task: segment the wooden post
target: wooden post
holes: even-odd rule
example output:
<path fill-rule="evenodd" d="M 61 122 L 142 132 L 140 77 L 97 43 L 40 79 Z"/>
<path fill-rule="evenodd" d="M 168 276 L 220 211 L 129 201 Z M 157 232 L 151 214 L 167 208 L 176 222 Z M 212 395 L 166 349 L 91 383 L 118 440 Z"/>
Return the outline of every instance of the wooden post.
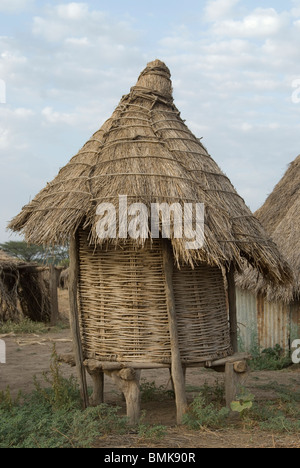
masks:
<path fill-rule="evenodd" d="M 231 266 L 227 273 L 228 296 L 229 308 L 230 332 L 231 345 L 234 353 L 238 353 L 237 325 L 237 317 L 236 296 L 236 292 L 234 274 L 234 269 L 232 265 Z"/>
<path fill-rule="evenodd" d="M 139 422 L 140 412 L 140 388 L 139 384 L 141 371 L 130 368 L 124 368 L 117 371 L 105 371 L 114 381 L 118 387 L 123 393 L 125 397 L 127 410 L 127 416 L 130 424 L 135 425 Z"/>
<path fill-rule="evenodd" d="M 173 287 L 173 258 L 170 245 L 165 241 L 163 245 L 163 260 L 165 276 L 166 286 L 167 305 L 168 311 L 169 325 L 171 348 L 171 373 L 174 385 L 177 414 L 177 424 L 182 424 L 182 418 L 187 410 L 187 403 L 185 387 L 185 382 L 183 368 L 181 362 L 177 325 L 175 302 Z"/>
<path fill-rule="evenodd" d="M 51 314 L 50 325 L 53 326 L 57 325 L 58 320 L 59 316 L 58 302 L 57 285 L 57 271 L 54 265 L 52 263 L 49 268 L 50 272 L 50 292 L 51 310 Z"/>
<path fill-rule="evenodd" d="M 83 407 L 84 409 L 88 407 L 89 403 L 85 369 L 83 363 L 83 355 L 81 341 L 77 298 L 78 278 L 78 273 L 79 267 L 77 247 L 77 236 L 70 239 L 70 262 L 69 285 L 70 316 L 70 324 L 73 340 L 73 345 L 76 365 Z"/>
<path fill-rule="evenodd" d="M 103 403 L 104 401 L 104 374 L 102 370 L 100 369 L 96 369 L 92 370 L 88 367 L 87 366 L 87 370 L 90 375 L 92 379 L 93 389 L 93 393 L 90 399 L 92 407 L 93 406 L 97 406 Z"/>
<path fill-rule="evenodd" d="M 241 389 L 244 385 L 248 376 L 248 370 L 246 361 L 237 361 L 236 363 L 232 362 L 227 362 L 225 366 L 225 390 L 226 406 L 230 409 L 231 402 L 236 400 L 237 395 L 240 393 Z"/>

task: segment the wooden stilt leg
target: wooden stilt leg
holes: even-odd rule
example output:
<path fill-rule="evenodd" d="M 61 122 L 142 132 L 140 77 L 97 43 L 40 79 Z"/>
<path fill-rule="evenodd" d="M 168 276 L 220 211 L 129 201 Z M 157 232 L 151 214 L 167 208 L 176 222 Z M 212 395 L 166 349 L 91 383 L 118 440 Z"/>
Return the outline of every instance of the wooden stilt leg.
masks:
<path fill-rule="evenodd" d="M 125 397 L 127 409 L 127 415 L 129 422 L 129 424 L 134 425 L 138 423 L 140 415 L 140 389 L 139 384 L 141 371 L 130 368 L 125 368 L 118 371 L 105 371 L 114 381 Z"/>
<path fill-rule="evenodd" d="M 72 334 L 73 342 L 74 354 L 80 389 L 83 407 L 84 409 L 88 407 L 89 403 L 85 369 L 83 363 L 83 353 L 80 332 L 79 316 L 77 298 L 77 293 L 79 269 L 78 252 L 77 248 L 78 244 L 77 240 L 77 236 L 70 238 L 70 263 L 69 286 L 70 317 L 70 325 Z"/>
<path fill-rule="evenodd" d="M 171 246 L 166 243 L 165 242 L 163 250 L 163 258 L 165 277 L 166 295 L 168 312 L 171 349 L 171 373 L 174 385 L 177 414 L 177 423 L 178 425 L 182 424 L 183 415 L 187 412 L 187 401 L 185 387 L 185 382 L 183 368 L 181 360 L 178 335 L 177 322 L 173 284 L 173 261 L 171 249 Z"/>
<path fill-rule="evenodd" d="M 241 391 L 242 388 L 245 384 L 247 378 L 249 374 L 248 373 L 247 365 L 245 361 L 239 361 L 234 363 L 227 362 L 225 366 L 225 389 L 226 405 L 229 409 L 232 401 L 235 401 L 237 396 Z"/>
<path fill-rule="evenodd" d="M 103 403 L 104 401 L 104 374 L 102 370 L 98 369 L 94 370 L 90 370 L 88 367 L 87 370 L 92 379 L 93 389 L 93 393 L 90 399 L 91 405 L 93 406 L 97 406 Z"/>

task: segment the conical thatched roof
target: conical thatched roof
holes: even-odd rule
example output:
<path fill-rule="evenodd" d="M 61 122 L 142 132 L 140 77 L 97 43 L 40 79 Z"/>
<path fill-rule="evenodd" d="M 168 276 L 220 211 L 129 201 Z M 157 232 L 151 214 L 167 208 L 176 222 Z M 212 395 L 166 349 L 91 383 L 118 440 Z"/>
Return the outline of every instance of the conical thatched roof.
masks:
<path fill-rule="evenodd" d="M 64 243 L 81 226 L 90 230 L 90 242 L 101 243 L 96 234 L 97 207 L 100 202 L 112 202 L 117 206 L 118 195 L 128 195 L 128 204 L 136 201 L 144 203 L 150 208 L 151 203 L 196 202 L 205 204 L 205 243 L 202 249 L 186 251 L 184 239 L 171 239 L 176 260 L 192 264 L 201 261 L 221 267 L 233 263 L 236 268 L 242 267 L 244 258 L 275 283 L 286 283 L 289 278 L 289 269 L 282 259 L 276 247 L 270 240 L 243 200 L 198 139 L 188 129 L 174 104 L 169 70 L 164 63 L 157 60 L 149 63 L 128 95 L 123 97 L 113 114 L 61 171 L 9 225 L 12 230 L 23 231 L 29 243 Z M 123 240 L 116 238 L 115 243 Z"/>
<path fill-rule="evenodd" d="M 277 245 L 284 256 L 288 261 L 293 271 L 294 277 L 294 283 L 288 289 L 284 288 L 278 288 L 275 290 L 266 284 L 263 278 L 260 278 L 258 282 L 255 274 L 249 268 L 239 281 L 242 287 L 255 290 L 266 293 L 269 300 L 283 299 L 288 300 L 300 298 L 300 154 L 291 164 L 283 177 L 276 186 L 263 205 L 255 214 L 264 227 L 266 231 Z"/>

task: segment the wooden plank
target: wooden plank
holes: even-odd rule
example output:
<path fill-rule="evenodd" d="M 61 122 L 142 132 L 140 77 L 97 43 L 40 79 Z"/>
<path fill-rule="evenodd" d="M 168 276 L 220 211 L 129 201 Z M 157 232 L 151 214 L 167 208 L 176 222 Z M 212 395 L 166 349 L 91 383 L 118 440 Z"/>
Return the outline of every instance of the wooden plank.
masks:
<path fill-rule="evenodd" d="M 178 334 L 175 301 L 173 287 L 173 257 L 170 244 L 166 240 L 163 245 L 163 261 L 165 274 L 167 305 L 169 322 L 169 326 L 171 349 L 171 371 L 174 387 L 177 412 L 177 424 L 182 424 L 182 418 L 187 410 L 187 403 L 184 374 L 180 354 Z"/>
<path fill-rule="evenodd" d="M 83 408 L 87 408 L 89 404 L 85 369 L 83 363 L 83 356 L 80 332 L 77 295 L 79 268 L 77 245 L 77 236 L 70 239 L 70 262 L 69 285 L 70 316 L 70 324 L 73 341 L 73 346 L 76 365 Z"/>
<path fill-rule="evenodd" d="M 224 365 L 227 363 L 233 363 L 239 361 L 246 360 L 251 358 L 251 355 L 248 353 L 235 353 L 233 355 L 219 359 L 212 361 L 210 361 L 206 363 L 206 367 L 212 367 L 217 366 Z"/>
<path fill-rule="evenodd" d="M 99 361 L 95 359 L 86 359 L 83 364 L 91 370 L 95 369 L 110 370 L 120 370 L 124 368 L 143 369 L 153 369 L 166 368 L 170 368 L 170 364 L 166 364 L 143 362 L 121 362 L 103 361 Z M 70 361 L 71 364 L 71 359 L 65 356 L 62 356 L 62 360 L 66 362 Z"/>
<path fill-rule="evenodd" d="M 235 272 L 232 264 L 230 268 L 227 272 L 228 297 L 229 307 L 230 334 L 231 344 L 235 354 L 238 350 L 238 345 L 237 322 L 237 317 L 236 294 L 235 280 L 234 276 Z"/>

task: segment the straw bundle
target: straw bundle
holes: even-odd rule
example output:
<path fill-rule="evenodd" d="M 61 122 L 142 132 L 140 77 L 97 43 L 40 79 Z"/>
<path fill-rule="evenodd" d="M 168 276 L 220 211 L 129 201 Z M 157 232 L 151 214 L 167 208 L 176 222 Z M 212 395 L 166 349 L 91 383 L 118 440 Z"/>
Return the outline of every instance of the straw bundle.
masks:
<path fill-rule="evenodd" d="M 8 226 L 15 231 L 23 231 L 29 243 L 62 244 L 75 234 L 80 226 L 89 231 L 89 242 L 95 245 L 103 242 L 97 237 L 96 228 L 98 218 L 96 213 L 99 203 L 110 202 L 118 207 L 118 195 L 127 194 L 129 204 L 136 201 L 143 203 L 150 209 L 151 203 L 205 203 L 205 243 L 202 249 L 190 250 L 185 249 L 186 238 L 172 238 L 173 253 L 178 264 L 189 264 L 194 267 L 201 262 L 221 268 L 233 264 L 236 269 L 244 268 L 244 258 L 270 281 L 282 285 L 290 282 L 290 271 L 277 249 L 235 190 L 231 183 L 208 153 L 199 139 L 194 136 L 186 126 L 173 102 L 170 72 L 164 63 L 156 60 L 149 63 L 128 95 L 123 97 L 113 114 L 61 171 L 21 212 Z M 117 238 L 112 241 L 115 245 L 121 245 L 125 240 Z"/>
<path fill-rule="evenodd" d="M 300 154 L 291 164 L 283 177 L 276 186 L 263 205 L 255 214 L 273 240 L 278 246 L 280 250 L 289 263 L 292 269 L 294 277 L 294 281 L 288 288 L 278 287 L 275 289 L 268 285 L 262 277 L 257 278 L 257 274 L 250 268 L 246 270 L 245 274 L 238 278 L 238 283 L 241 287 L 254 290 L 267 295 L 268 300 L 272 301 L 282 299 L 285 301 L 300 300 L 300 215 Z"/>

